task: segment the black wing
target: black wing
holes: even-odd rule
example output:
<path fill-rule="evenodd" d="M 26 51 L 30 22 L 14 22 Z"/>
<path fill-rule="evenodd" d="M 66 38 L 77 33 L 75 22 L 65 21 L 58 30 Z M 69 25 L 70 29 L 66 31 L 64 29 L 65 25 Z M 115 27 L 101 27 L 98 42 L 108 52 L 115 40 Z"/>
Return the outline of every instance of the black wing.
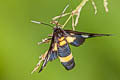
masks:
<path fill-rule="evenodd" d="M 111 36 L 111 34 L 99 34 L 91 33 L 81 32 L 69 30 L 63 30 L 67 32 L 65 33 L 69 33 L 67 34 L 71 35 L 66 38 L 69 44 L 70 43 L 72 45 L 77 47 L 78 46 L 79 46 L 84 43 L 85 39 L 88 38 L 96 37 L 105 36 Z"/>
<path fill-rule="evenodd" d="M 45 54 L 45 59 L 44 59 L 41 67 L 39 71 L 40 73 L 46 65 L 48 61 L 51 61 L 57 58 L 57 46 L 55 40 L 55 36 L 53 35 L 51 42 L 50 47 L 46 55 Z"/>

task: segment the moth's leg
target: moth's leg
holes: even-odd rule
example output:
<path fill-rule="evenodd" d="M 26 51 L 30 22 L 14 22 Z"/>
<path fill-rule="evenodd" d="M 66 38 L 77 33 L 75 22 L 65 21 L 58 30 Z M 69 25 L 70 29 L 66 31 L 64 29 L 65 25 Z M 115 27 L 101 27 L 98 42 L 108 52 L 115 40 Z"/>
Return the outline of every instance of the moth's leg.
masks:
<path fill-rule="evenodd" d="M 36 66 L 31 73 L 32 75 L 36 70 L 37 72 L 37 70 L 40 66 L 41 62 L 45 60 L 46 54 L 47 56 L 48 51 L 45 52 L 45 53 L 40 56 L 39 57 L 40 60 L 39 61 Z"/>
<path fill-rule="evenodd" d="M 50 42 L 52 38 L 44 38 L 46 39 L 42 39 L 42 41 L 37 43 L 39 45 L 43 43 L 49 43 Z"/>

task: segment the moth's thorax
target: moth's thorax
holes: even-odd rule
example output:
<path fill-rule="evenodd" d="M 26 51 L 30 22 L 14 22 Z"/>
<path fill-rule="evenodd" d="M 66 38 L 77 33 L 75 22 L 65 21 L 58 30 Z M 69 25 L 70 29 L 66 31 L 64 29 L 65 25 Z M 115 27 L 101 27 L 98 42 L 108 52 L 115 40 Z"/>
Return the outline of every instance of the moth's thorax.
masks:
<path fill-rule="evenodd" d="M 56 27 L 54 27 L 54 33 L 57 37 L 61 37 L 64 36 L 64 30 L 62 29 L 58 26 Z"/>

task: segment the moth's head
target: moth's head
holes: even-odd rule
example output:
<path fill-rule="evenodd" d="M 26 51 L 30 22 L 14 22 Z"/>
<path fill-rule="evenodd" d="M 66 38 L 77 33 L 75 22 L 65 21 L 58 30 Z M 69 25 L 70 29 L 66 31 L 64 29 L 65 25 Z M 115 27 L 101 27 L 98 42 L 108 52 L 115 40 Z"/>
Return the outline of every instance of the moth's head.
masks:
<path fill-rule="evenodd" d="M 62 29 L 59 27 L 61 26 L 54 26 L 53 29 L 55 31 Z"/>

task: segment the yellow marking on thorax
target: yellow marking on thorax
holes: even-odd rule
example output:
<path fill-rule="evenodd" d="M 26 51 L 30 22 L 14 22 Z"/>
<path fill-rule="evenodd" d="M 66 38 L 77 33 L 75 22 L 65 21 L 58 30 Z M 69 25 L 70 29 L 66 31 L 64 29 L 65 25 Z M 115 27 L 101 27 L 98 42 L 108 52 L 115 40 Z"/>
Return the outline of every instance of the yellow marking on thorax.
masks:
<path fill-rule="evenodd" d="M 57 43 L 55 43 L 54 46 L 53 51 L 57 51 Z"/>
<path fill-rule="evenodd" d="M 60 41 L 64 40 L 64 37 L 62 37 L 58 39 Z"/>
<path fill-rule="evenodd" d="M 58 43 L 60 44 L 58 45 L 62 46 L 66 44 L 67 42 L 64 40 Z"/>
<path fill-rule="evenodd" d="M 65 39 L 69 42 L 67 43 L 69 43 L 73 42 L 76 38 L 77 37 L 73 37 L 69 36 Z"/>
<path fill-rule="evenodd" d="M 61 63 L 62 62 L 67 62 L 71 60 L 73 58 L 72 53 L 71 54 L 65 57 L 59 57 Z"/>

